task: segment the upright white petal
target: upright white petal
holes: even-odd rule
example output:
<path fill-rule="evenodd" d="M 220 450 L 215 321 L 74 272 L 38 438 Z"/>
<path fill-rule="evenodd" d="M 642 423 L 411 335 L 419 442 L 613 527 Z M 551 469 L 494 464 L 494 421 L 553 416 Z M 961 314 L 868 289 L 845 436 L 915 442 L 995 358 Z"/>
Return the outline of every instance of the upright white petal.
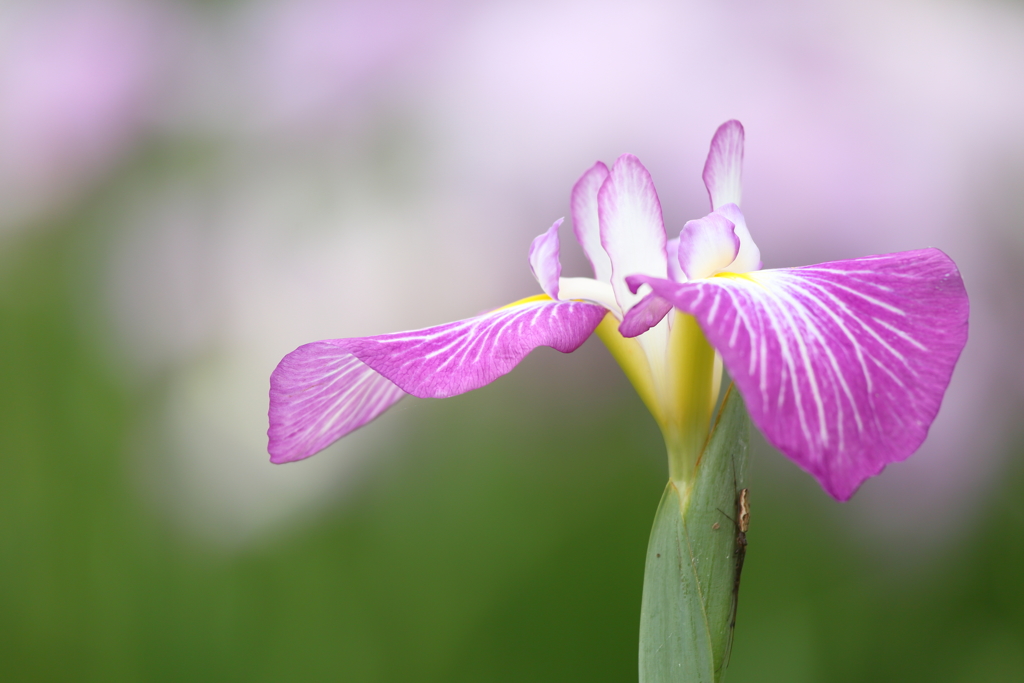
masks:
<path fill-rule="evenodd" d="M 709 194 L 713 211 L 728 203 L 739 205 L 741 198 L 741 175 L 744 147 L 744 129 L 738 120 L 730 120 L 721 125 L 717 130 L 713 138 L 703 172 L 703 179 Z"/>
<path fill-rule="evenodd" d="M 617 160 L 598 194 L 601 242 L 611 261 L 612 267 L 611 284 L 620 307 L 624 312 L 642 297 L 630 292 L 625 280 L 627 276 L 642 274 L 662 278 L 667 276 L 666 238 L 660 202 L 652 180 L 647 170 L 635 156 L 626 154 Z"/>

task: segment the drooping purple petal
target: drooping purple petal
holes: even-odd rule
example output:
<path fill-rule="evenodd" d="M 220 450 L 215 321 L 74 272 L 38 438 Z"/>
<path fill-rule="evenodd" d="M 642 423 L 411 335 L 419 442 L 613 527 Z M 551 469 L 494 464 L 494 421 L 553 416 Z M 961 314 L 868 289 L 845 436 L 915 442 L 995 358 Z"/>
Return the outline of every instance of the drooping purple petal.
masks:
<path fill-rule="evenodd" d="M 571 208 L 574 234 L 592 265 L 595 279 L 606 283 L 610 282 L 612 269 L 610 260 L 601 243 L 598 204 L 598 192 L 609 174 L 607 166 L 599 160 L 582 175 L 573 188 L 571 196 Z"/>
<path fill-rule="evenodd" d="M 485 385 L 510 371 L 535 347 L 546 345 L 568 354 L 585 341 L 607 313 L 603 307 L 579 301 L 553 301 L 545 297 L 532 299 L 476 317 L 428 329 L 369 337 L 326 340 L 302 346 L 285 357 L 271 375 L 269 449 L 274 463 L 283 463 L 308 457 L 351 431 L 371 421 L 407 393 L 420 397 L 450 397 Z"/>
<path fill-rule="evenodd" d="M 278 464 L 303 459 L 321 450 L 343 436 L 373 420 L 406 394 L 393 383 L 370 368 L 349 352 L 344 344 L 337 344 L 334 340 L 317 342 L 301 346 L 283 359 L 271 375 L 268 446 L 272 462 Z"/>
<path fill-rule="evenodd" d="M 599 209 L 601 242 L 611 261 L 612 267 L 611 284 L 621 309 L 626 310 L 641 298 L 630 292 L 625 280 L 626 276 L 638 273 L 655 277 L 665 277 L 667 273 L 666 238 L 660 202 L 652 180 L 647 170 L 634 155 L 625 154 L 616 161 L 599 192 Z"/>
<path fill-rule="evenodd" d="M 680 234 L 677 255 L 681 270 L 690 280 L 708 277 L 723 270 L 736 259 L 740 249 L 740 239 L 736 234 L 734 224 L 723 216 L 715 212 L 701 219 L 687 221 Z"/>
<path fill-rule="evenodd" d="M 580 301 L 551 301 L 546 299 L 532 301 L 488 313 L 477 317 L 423 330 L 344 340 L 350 351 L 366 364 L 414 396 L 440 398 L 454 396 L 488 384 L 508 372 L 537 346 L 550 346 L 564 353 L 572 352 L 587 339 L 604 317 L 606 311 L 603 307 Z"/>
<path fill-rule="evenodd" d="M 716 131 L 712 141 L 702 176 L 710 198 L 713 210 L 729 203 L 739 205 L 741 197 L 741 173 L 744 143 L 744 129 L 738 120 L 730 120 L 721 125 Z"/>
<path fill-rule="evenodd" d="M 725 271 L 735 273 L 744 273 L 762 269 L 762 263 L 759 249 L 753 240 L 746 225 L 744 216 L 736 204 L 728 203 L 717 208 L 714 213 L 722 216 L 734 224 L 735 234 L 740 242 L 739 250 L 734 261 L 726 267 Z"/>
<path fill-rule="evenodd" d="M 619 326 L 618 331 L 624 338 L 632 338 L 638 336 L 658 324 L 673 308 L 672 303 L 652 292 L 645 296 L 628 311 Z"/>
<path fill-rule="evenodd" d="M 529 261 L 532 272 L 546 294 L 553 299 L 558 300 L 559 280 L 561 269 L 559 257 L 559 241 L 558 230 L 564 219 L 560 218 L 544 233 L 533 240 L 529 253 Z"/>
<path fill-rule="evenodd" d="M 905 459 L 921 445 L 936 415 L 956 361 L 967 339 L 969 303 L 956 264 L 935 248 L 795 268 L 754 272 L 743 276 L 719 277 L 681 284 L 641 276 L 629 279 L 632 285 L 649 284 L 654 293 L 671 301 L 676 308 L 695 315 L 744 397 L 751 416 L 770 442 L 812 474 L 833 497 L 846 501 L 866 478 L 879 474 L 887 464 Z"/>

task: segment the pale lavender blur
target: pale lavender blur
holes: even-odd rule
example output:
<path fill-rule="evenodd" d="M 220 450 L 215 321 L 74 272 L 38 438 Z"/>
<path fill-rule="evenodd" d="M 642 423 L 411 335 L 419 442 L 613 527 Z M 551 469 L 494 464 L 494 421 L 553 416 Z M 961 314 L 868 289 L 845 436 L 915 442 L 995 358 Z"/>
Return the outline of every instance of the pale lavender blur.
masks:
<path fill-rule="evenodd" d="M 0 233 L 46 219 L 84 191 L 95 186 L 138 137 L 160 96 L 158 85 L 166 65 L 173 31 L 171 17 L 153 3 L 110 0 L 90 0 L 82 2 L 9 2 L 0 7 Z"/>
<path fill-rule="evenodd" d="M 141 26 L 126 43 L 136 56 L 64 60 L 66 48 L 17 47 L 44 51 L 29 89 L 14 75 L 32 60 L 11 57 L 14 43 L 0 45 L 0 93 L 18 94 L 0 115 L 45 126 L 23 136 L 0 121 L 1 169 L 15 162 L 48 181 L 54 199 L 88 182 L 141 137 L 171 147 L 203 146 L 206 162 L 200 171 L 169 166 L 135 185 L 110 210 L 121 230 L 106 246 L 111 356 L 138 383 L 170 377 L 153 429 L 165 443 L 169 509 L 203 509 L 205 530 L 220 524 L 224 539 L 246 539 L 343 488 L 390 430 L 367 431 L 298 469 L 266 465 L 264 384 L 277 359 L 301 343 L 321 338 L 385 332 L 453 320 L 537 291 L 525 259 L 530 240 L 567 211 L 571 184 L 595 160 L 635 152 L 654 174 L 670 231 L 708 211 L 700 173 L 712 133 L 725 119 L 740 118 L 747 130 L 743 209 L 767 268 L 930 246 L 942 248 L 959 263 L 972 300 L 971 337 L 932 434 L 922 451 L 865 486 L 850 506 L 870 537 L 937 538 L 964 523 L 1000 473 L 1003 445 L 1024 385 L 1019 307 L 1024 211 L 1019 190 L 1024 174 L 1024 7 L 1000 2 L 696 2 L 453 2 L 267 1 L 193 5 L 63 4 L 63 10 L 31 14 L 41 34 L 66 30 L 71 17 L 104 17 L 113 26 Z M 146 16 L 174 16 L 175 41 L 151 41 Z M 564 274 L 585 274 L 580 253 L 566 249 Z M 785 480 L 791 464 L 767 454 Z M 187 491 L 189 504 L 175 503 L 174 486 Z M 69 115 L 80 97 L 88 117 Z M 390 420 L 397 429 L 410 402 Z"/>

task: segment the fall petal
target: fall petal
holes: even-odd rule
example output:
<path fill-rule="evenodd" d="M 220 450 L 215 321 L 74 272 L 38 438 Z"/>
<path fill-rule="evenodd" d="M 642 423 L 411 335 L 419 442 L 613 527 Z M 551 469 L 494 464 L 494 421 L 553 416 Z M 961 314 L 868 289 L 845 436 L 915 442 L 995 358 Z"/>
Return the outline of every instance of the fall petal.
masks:
<path fill-rule="evenodd" d="M 827 492 L 839 500 L 847 500 L 866 478 L 879 474 L 887 464 L 905 459 L 921 445 L 936 415 L 956 361 L 967 339 L 968 299 L 956 265 L 940 250 L 927 249 L 788 269 L 761 271 L 680 284 L 646 277 L 629 278 L 634 287 L 645 283 L 679 310 L 695 315 L 744 397 L 753 420 L 773 445 L 818 479 Z"/>
<path fill-rule="evenodd" d="M 607 313 L 602 307 L 580 301 L 554 301 L 543 295 L 470 319 L 421 330 L 369 337 L 326 340 L 304 345 L 286 356 L 271 375 L 269 447 L 272 462 L 281 463 L 306 458 L 378 416 L 407 393 L 422 397 L 448 397 L 478 388 L 507 373 L 533 349 L 544 344 L 567 354 L 582 345 Z"/>
<path fill-rule="evenodd" d="M 370 368 L 335 341 L 320 341 L 301 346 L 283 359 L 271 375 L 268 445 L 272 463 L 282 463 L 300 460 L 316 453 L 343 436 L 373 420 L 406 394 L 393 383 Z"/>
<path fill-rule="evenodd" d="M 565 353 L 575 350 L 589 337 L 607 312 L 603 307 L 579 301 L 556 301 L 537 297 L 509 307 L 499 309 L 480 316 L 428 329 L 337 341 L 368 366 L 414 396 L 439 398 L 457 395 L 488 384 L 508 372 L 537 346 L 550 346 Z"/>

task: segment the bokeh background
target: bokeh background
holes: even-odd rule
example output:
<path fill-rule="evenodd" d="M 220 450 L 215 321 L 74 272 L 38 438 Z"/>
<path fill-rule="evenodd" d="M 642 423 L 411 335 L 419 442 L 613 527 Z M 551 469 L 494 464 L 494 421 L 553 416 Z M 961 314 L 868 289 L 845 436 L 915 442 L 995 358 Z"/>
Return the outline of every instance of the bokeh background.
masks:
<path fill-rule="evenodd" d="M 596 339 L 569 357 L 543 348 L 494 385 L 445 401 L 407 399 L 373 424 L 302 464 L 272 467 L 265 452 L 268 376 L 282 355 L 306 341 L 415 328 L 466 317 L 538 291 L 525 260 L 530 240 L 568 212 L 569 189 L 592 161 L 635 152 L 653 172 L 670 230 L 708 211 L 700 174 L 711 134 L 727 118 L 740 118 L 748 130 L 743 210 L 769 268 L 930 246 L 941 247 L 959 263 L 972 300 L 971 338 L 925 447 L 840 505 L 756 436 L 752 467 L 753 514 L 730 681 L 1024 681 L 1024 434 L 1024 306 L 1024 4 L 1010 0 L 682 1 L 259 0 L 227 2 L 6 0 L 0 7 L 0 678 L 6 681 L 634 681 L 644 551 L 667 470 L 657 427 Z M 567 225 L 562 232 L 565 273 L 588 274 Z"/>

